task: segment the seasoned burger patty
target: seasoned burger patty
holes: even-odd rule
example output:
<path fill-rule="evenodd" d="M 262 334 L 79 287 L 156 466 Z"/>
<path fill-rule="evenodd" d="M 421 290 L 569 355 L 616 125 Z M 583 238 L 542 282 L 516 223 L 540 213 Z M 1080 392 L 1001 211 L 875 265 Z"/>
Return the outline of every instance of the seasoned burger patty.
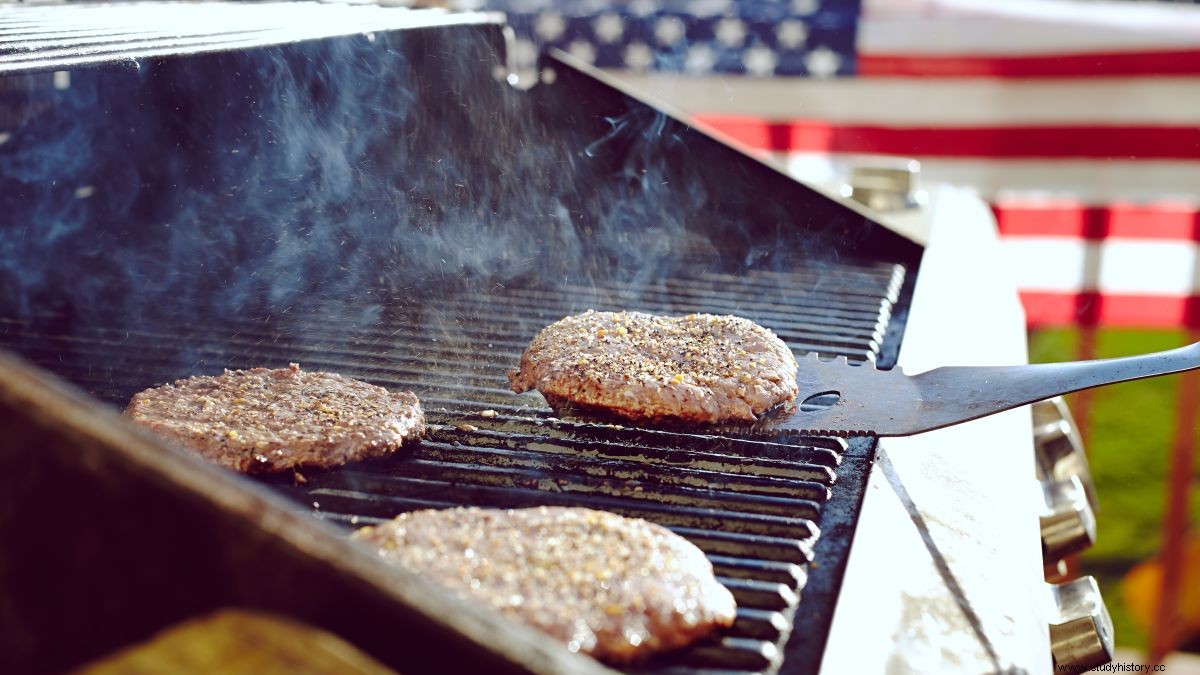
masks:
<path fill-rule="evenodd" d="M 788 347 L 770 331 L 744 318 L 706 314 L 669 317 L 633 312 L 589 312 L 568 317 L 542 329 L 522 355 L 519 367 L 508 374 L 513 390 L 519 393 L 535 388 L 556 408 L 566 404 L 609 413 L 640 422 L 661 420 L 706 423 L 734 420 L 751 421 L 767 409 L 795 397 L 797 362 Z"/>
<path fill-rule="evenodd" d="M 387 455 L 400 447 L 403 441 L 420 437 L 424 431 L 424 415 L 414 393 L 391 392 L 375 385 L 325 372 L 302 372 L 296 363 L 286 369 L 228 370 L 217 376 L 197 376 L 136 393 L 125 412 L 130 419 L 182 444 L 227 467 L 247 473 L 275 472 L 297 467 L 330 467 L 356 460 Z"/>
<path fill-rule="evenodd" d="M 508 511 L 464 508 L 410 512 L 380 525 L 362 528 L 352 536 L 376 548 L 382 559 L 401 564 L 469 600 L 486 602 L 507 616 L 542 631 L 571 649 L 614 663 L 629 663 L 654 653 L 683 646 L 734 620 L 735 602 L 730 592 L 715 580 L 711 564 L 697 547 L 666 529 L 646 521 L 583 508 L 541 507 Z"/>

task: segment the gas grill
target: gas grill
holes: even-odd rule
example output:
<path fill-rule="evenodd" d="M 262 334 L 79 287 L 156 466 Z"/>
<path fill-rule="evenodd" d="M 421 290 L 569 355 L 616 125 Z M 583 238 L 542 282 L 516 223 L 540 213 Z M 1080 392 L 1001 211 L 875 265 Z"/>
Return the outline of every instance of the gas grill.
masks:
<path fill-rule="evenodd" d="M 0 544 L 28 558 L 0 571 L 12 602 L 0 614 L 0 642 L 11 667 L 44 670 L 76 665 L 196 612 L 235 603 L 282 611 L 336 631 L 402 671 L 444 669 L 447 659 L 513 673 L 586 667 L 526 633 L 378 565 L 343 539 L 348 529 L 417 509 L 469 505 L 510 508 L 549 504 L 591 507 L 661 523 L 700 546 L 739 603 L 736 624 L 716 637 L 643 666 L 647 672 L 815 672 L 820 667 L 877 445 L 875 439 L 647 427 L 555 415 L 538 394 L 509 392 L 505 374 L 540 327 L 584 309 L 731 313 L 773 329 L 795 351 L 896 365 L 922 261 L 922 247 L 878 223 L 868 212 L 729 147 L 564 54 L 545 55 L 534 88 L 510 87 L 502 19 L 493 15 L 303 3 L 239 5 L 142 3 L 107 12 L 87 6 L 21 7 L 0 20 L 9 47 L 0 54 L 3 139 L 0 150 L 0 345 L 21 359 L 0 361 L 0 417 L 16 431 L 6 462 L 37 468 L 0 477 Z M 431 426 L 425 439 L 384 460 L 249 480 L 229 475 L 127 428 L 111 413 L 142 388 L 226 368 L 281 367 L 291 362 L 417 393 Z M 80 508 L 98 537 L 119 530 L 124 553 L 69 534 L 55 544 L 80 564 L 46 563 L 44 524 L 14 517 L 19 510 L 76 518 Z M 193 523 L 212 550 L 189 544 L 175 579 L 145 571 L 179 540 L 170 523 Z M 51 626 L 67 613 L 88 637 L 63 647 Z M 262 560 L 279 561 L 281 582 L 263 582 Z"/>

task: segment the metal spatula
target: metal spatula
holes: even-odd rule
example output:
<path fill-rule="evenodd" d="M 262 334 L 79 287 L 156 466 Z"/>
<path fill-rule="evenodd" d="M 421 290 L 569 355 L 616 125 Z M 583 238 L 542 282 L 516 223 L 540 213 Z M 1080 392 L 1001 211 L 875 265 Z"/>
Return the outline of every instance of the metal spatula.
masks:
<path fill-rule="evenodd" d="M 797 378 L 799 390 L 795 405 L 764 415 L 755 428 L 784 429 L 822 435 L 906 436 L 965 422 L 1061 394 L 1114 383 L 1170 374 L 1200 368 L 1200 343 L 1172 350 L 1115 359 L 998 367 L 942 367 L 911 376 L 899 369 L 877 370 L 872 364 L 850 365 L 844 356 L 827 362 L 812 354 L 801 360 Z M 832 399 L 836 395 L 835 405 L 813 410 L 812 402 Z"/>

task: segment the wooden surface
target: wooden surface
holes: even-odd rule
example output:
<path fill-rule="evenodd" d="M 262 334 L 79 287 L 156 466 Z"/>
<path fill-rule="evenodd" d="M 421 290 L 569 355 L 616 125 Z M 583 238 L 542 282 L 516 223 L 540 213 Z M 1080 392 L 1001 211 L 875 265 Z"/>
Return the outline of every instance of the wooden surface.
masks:
<path fill-rule="evenodd" d="M 173 626 L 144 643 L 129 647 L 80 669 L 77 675 L 158 675 L 162 673 L 181 675 L 199 675 L 219 672 L 228 675 L 395 675 L 396 671 L 387 668 L 337 636 L 282 617 L 242 610 L 226 609 Z"/>

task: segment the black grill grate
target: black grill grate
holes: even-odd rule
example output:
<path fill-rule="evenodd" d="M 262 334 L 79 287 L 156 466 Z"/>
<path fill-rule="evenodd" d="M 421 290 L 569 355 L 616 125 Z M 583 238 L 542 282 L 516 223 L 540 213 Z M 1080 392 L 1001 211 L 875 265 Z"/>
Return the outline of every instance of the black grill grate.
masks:
<path fill-rule="evenodd" d="M 539 328 L 567 314 L 589 309 L 631 309 L 676 314 L 701 311 L 736 313 L 772 328 L 799 356 L 813 350 L 867 361 L 879 355 L 906 278 L 903 265 L 840 262 L 812 268 L 733 275 L 700 272 L 666 281 L 552 288 L 492 288 L 486 293 L 454 294 L 398 309 L 347 307 L 310 317 L 288 312 L 262 319 L 226 318 L 204 326 L 184 327 L 157 322 L 84 326 L 59 316 L 33 320 L 0 319 L 0 341 L 108 401 L 122 406 L 135 391 L 183 376 L 240 367 L 281 366 L 291 361 L 418 393 L 431 424 L 427 438 L 393 458 L 326 471 L 305 471 L 264 480 L 324 518 L 350 526 L 367 524 L 408 510 L 466 505 L 520 507 L 547 504 L 585 506 L 655 521 L 690 539 L 709 555 L 722 582 L 733 591 L 739 605 L 736 624 L 717 639 L 653 663 L 651 669 L 669 671 L 697 668 L 758 672 L 778 670 L 785 654 L 809 652 L 803 669 L 815 670 L 845 558 L 865 472 L 873 448 L 868 441 L 780 436 L 766 440 L 557 419 L 538 394 L 513 395 L 504 374 Z M 838 528 L 837 541 L 822 541 L 821 529 Z"/>

